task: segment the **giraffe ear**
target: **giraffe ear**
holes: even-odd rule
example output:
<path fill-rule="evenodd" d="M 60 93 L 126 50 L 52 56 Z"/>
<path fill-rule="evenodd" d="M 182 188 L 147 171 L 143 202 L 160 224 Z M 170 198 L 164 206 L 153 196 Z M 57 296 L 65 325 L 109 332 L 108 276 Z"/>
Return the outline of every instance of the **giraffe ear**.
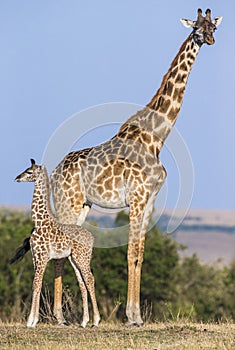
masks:
<path fill-rule="evenodd" d="M 221 24 L 223 17 L 221 16 L 217 16 L 219 17 L 215 17 L 212 21 L 213 24 L 217 27 Z"/>
<path fill-rule="evenodd" d="M 194 28 L 196 23 L 196 21 L 194 21 L 186 19 L 180 19 L 181 23 L 187 28 L 191 28 L 190 27 Z"/>
<path fill-rule="evenodd" d="M 30 159 L 31 163 L 31 165 L 35 165 L 35 160 L 34 159 Z"/>

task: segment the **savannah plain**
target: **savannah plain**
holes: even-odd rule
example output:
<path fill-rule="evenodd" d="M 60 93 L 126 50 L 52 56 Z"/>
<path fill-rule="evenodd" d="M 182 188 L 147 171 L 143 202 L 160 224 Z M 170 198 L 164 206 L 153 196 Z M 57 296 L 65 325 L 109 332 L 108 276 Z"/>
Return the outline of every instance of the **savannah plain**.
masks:
<path fill-rule="evenodd" d="M 89 328 L 84 329 L 80 328 L 76 325 L 71 325 L 67 327 L 61 327 L 49 324 L 40 324 L 34 329 L 27 329 L 24 324 L 16 323 L 4 323 L 0 324 L 0 349 L 4 350 L 11 349 L 35 349 L 39 350 L 43 349 L 54 350 L 68 349 L 89 350 L 93 349 L 98 350 L 112 349 L 123 350 L 163 350 L 167 349 L 182 350 L 217 349 L 224 349 L 229 350 L 235 349 L 235 325 L 232 323 L 214 324 L 192 323 L 177 321 L 179 322 L 150 323 L 142 327 L 128 328 L 121 324 L 102 322 L 98 328 Z"/>

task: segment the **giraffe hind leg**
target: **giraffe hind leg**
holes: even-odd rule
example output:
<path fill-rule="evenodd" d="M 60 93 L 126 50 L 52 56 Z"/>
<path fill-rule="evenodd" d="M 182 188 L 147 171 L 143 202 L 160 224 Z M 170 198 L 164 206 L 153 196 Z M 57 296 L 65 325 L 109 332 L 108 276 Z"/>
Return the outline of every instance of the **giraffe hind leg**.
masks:
<path fill-rule="evenodd" d="M 92 251 L 91 249 L 90 254 L 87 253 L 82 256 L 81 251 L 73 251 L 72 253 L 71 260 L 73 265 L 75 269 L 79 270 L 82 280 L 83 278 L 84 284 L 89 293 L 91 300 L 93 311 L 93 326 L 97 327 L 99 323 L 100 319 L 100 316 L 96 299 L 95 292 L 95 286 L 94 277 L 91 271 L 90 267 L 90 263 Z"/>
<path fill-rule="evenodd" d="M 68 258 L 75 272 L 79 285 L 82 297 L 83 309 L 83 316 L 81 326 L 84 329 L 89 321 L 89 317 L 88 302 L 88 298 L 87 289 L 80 272 L 73 260 L 70 255 L 69 258 Z"/>
<path fill-rule="evenodd" d="M 81 269 L 81 273 L 88 290 L 91 299 L 93 311 L 93 327 L 98 327 L 100 320 L 100 316 L 96 299 L 95 292 L 95 288 L 94 277 L 90 269 L 90 267 L 88 271 L 86 268 L 84 270 L 82 266 Z"/>

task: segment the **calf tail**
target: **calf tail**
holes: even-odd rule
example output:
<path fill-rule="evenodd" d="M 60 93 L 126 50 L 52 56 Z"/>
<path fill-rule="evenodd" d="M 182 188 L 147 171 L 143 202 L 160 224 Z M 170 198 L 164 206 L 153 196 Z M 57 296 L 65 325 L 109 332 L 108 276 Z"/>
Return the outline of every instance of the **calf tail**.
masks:
<path fill-rule="evenodd" d="M 30 237 L 27 237 L 24 241 L 22 246 L 18 247 L 15 254 L 9 261 L 10 265 L 11 264 L 21 261 L 24 256 L 30 249 Z"/>

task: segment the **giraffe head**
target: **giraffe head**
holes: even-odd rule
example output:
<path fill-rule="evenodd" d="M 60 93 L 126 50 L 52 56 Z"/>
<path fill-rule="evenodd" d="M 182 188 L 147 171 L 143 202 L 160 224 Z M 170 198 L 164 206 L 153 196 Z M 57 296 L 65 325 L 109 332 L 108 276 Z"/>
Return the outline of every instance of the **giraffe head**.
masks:
<path fill-rule="evenodd" d="M 35 160 L 33 159 L 31 159 L 31 166 L 24 171 L 15 178 L 15 181 L 18 182 L 35 182 L 38 178 L 39 176 L 42 172 L 42 166 L 38 165 L 35 164 Z"/>
<path fill-rule="evenodd" d="M 192 34 L 195 42 L 200 46 L 205 43 L 209 45 L 210 45 L 214 44 L 215 40 L 213 34 L 222 21 L 222 17 L 220 16 L 213 19 L 211 19 L 211 10 L 209 9 L 206 10 L 206 14 L 205 18 L 202 14 L 202 10 L 198 8 L 198 16 L 196 21 L 189 20 L 185 19 L 181 19 L 181 23 L 188 28 L 191 27 L 193 28 L 193 32 Z"/>

